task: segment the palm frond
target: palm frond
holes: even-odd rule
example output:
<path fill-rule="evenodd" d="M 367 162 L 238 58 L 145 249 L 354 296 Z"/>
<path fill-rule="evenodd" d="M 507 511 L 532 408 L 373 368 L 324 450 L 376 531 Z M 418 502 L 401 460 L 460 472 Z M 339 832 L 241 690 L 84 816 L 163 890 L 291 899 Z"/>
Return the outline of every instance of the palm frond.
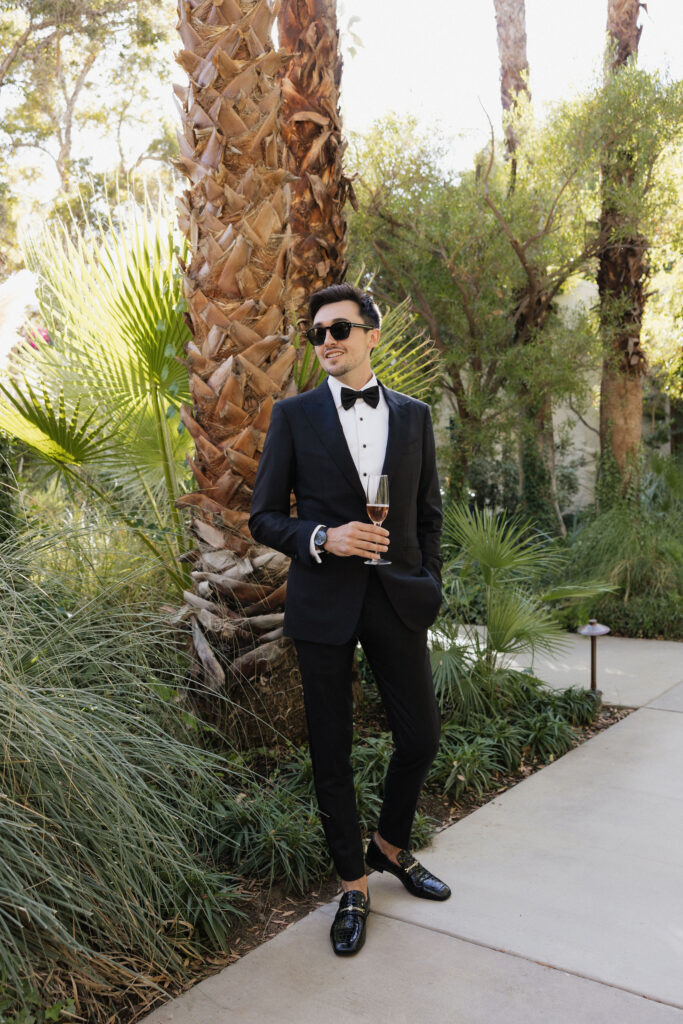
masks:
<path fill-rule="evenodd" d="M 550 613 L 537 598 L 517 588 L 509 586 L 504 588 L 497 589 L 491 594 L 488 606 L 487 635 L 489 648 L 497 654 L 512 654 L 528 649 L 533 653 L 544 651 L 553 654 L 565 648 L 568 641 L 566 634 Z"/>
<path fill-rule="evenodd" d="M 80 400 L 67 411 L 63 390 L 59 392 L 55 403 L 47 390 L 42 390 L 42 399 L 26 379 L 21 390 L 16 381 L 11 381 L 9 386 L 0 385 L 5 401 L 0 400 L 0 427 L 29 446 L 39 456 L 56 465 L 89 465 L 107 462 L 111 463 L 116 446 L 116 431 L 107 430 L 107 425 L 95 420 L 96 412 L 95 408 L 81 416 Z"/>
<path fill-rule="evenodd" d="M 27 262 L 39 276 L 39 302 L 53 343 L 18 353 L 9 370 L 10 379 L 0 398 L 0 425 L 29 444 L 38 455 L 67 473 L 79 466 L 78 480 L 133 528 L 179 586 L 184 582 L 173 564 L 184 545 L 183 527 L 175 503 L 180 491 L 178 479 L 192 442 L 188 434 L 169 428 L 169 421 L 190 398 L 187 367 L 183 364 L 184 346 L 190 335 L 185 323 L 170 212 L 145 200 L 140 208 L 131 204 L 120 210 L 120 227 L 115 227 L 112 218 L 93 229 L 47 229 L 25 240 Z"/>
<path fill-rule="evenodd" d="M 555 601 L 583 600 L 614 592 L 619 589 L 617 585 L 601 581 L 594 581 L 583 584 L 575 584 L 557 585 L 543 591 L 540 596 L 541 600 L 550 602 Z"/>
<path fill-rule="evenodd" d="M 41 313 L 55 344 L 41 351 L 40 369 L 47 380 L 56 375 L 71 381 L 76 389 L 90 386 L 96 390 L 98 401 L 111 410 L 132 409 L 149 404 L 151 386 L 159 391 L 164 403 L 179 408 L 182 402 L 190 400 L 187 370 L 181 362 L 189 332 L 182 315 L 183 303 L 177 271 L 170 211 L 154 210 L 147 199 L 141 208 L 129 204 L 120 231 L 104 223 L 89 234 L 78 233 L 74 240 L 65 226 L 26 237 L 25 248 L 27 263 L 39 276 Z M 31 353 L 31 362 L 35 364 L 35 353 Z"/>
<path fill-rule="evenodd" d="M 383 318 L 380 341 L 373 353 L 372 361 L 375 374 L 387 387 L 424 400 L 434 391 L 443 372 L 441 361 L 432 341 L 424 336 L 423 332 L 413 333 L 416 316 L 411 310 L 409 300 L 405 300 L 386 312 Z"/>
<path fill-rule="evenodd" d="M 564 558 L 560 552 L 550 546 L 545 538 L 534 533 L 529 522 L 514 517 L 508 518 L 492 511 L 455 504 L 447 508 L 444 517 L 444 535 L 446 542 L 456 549 L 464 549 L 468 559 L 479 563 L 486 585 L 490 585 L 493 579 L 501 570 L 513 573 L 519 577 L 535 578 L 542 573 L 558 568 Z"/>
<path fill-rule="evenodd" d="M 465 718 L 469 713 L 480 712 L 485 708 L 485 696 L 481 681 L 472 670 L 472 657 L 466 645 L 456 642 L 447 648 L 442 649 L 434 645 L 430 654 L 430 661 L 433 675 L 435 694 L 442 712 L 448 709 Z"/>

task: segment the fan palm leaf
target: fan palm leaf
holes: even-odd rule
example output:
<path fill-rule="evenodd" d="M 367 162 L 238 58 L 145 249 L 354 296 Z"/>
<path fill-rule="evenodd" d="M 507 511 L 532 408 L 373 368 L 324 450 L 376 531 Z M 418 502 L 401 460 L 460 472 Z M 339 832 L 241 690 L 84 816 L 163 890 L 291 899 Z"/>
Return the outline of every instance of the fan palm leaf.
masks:
<path fill-rule="evenodd" d="M 496 590 L 489 596 L 487 621 L 487 642 L 490 650 L 499 655 L 509 655 L 528 650 L 534 655 L 541 650 L 554 655 L 568 644 L 566 635 L 547 608 L 535 597 L 518 588 L 507 586 Z"/>
<path fill-rule="evenodd" d="M 582 601 L 613 592 L 619 588 L 614 584 L 602 581 L 590 581 L 583 584 L 569 584 L 557 585 L 544 590 L 540 596 L 543 601 L 549 602 L 556 601 L 560 602 L 569 601 Z"/>
<path fill-rule="evenodd" d="M 486 585 L 490 586 L 502 572 L 519 577 L 534 578 L 543 573 L 558 568 L 562 560 L 561 554 L 549 546 L 545 538 L 534 534 L 529 523 L 517 518 L 507 518 L 487 510 L 459 505 L 453 505 L 447 509 L 444 518 L 444 538 L 447 546 L 465 551 L 468 559 L 479 564 Z"/>
<path fill-rule="evenodd" d="M 450 589 L 460 606 L 466 603 L 459 591 L 458 582 L 464 580 L 462 589 L 466 593 L 479 575 L 484 585 L 485 636 L 480 639 L 475 630 L 470 635 L 475 660 L 480 662 L 489 676 L 496 671 L 501 656 L 518 654 L 524 651 L 556 653 L 567 642 L 563 630 L 545 603 L 546 596 L 533 593 L 529 586 L 550 571 L 557 571 L 567 557 L 544 536 L 535 532 L 525 520 L 458 504 L 446 508 L 444 519 L 445 548 L 450 554 L 449 569 L 456 577 Z M 457 621 L 457 614 L 451 613 L 452 620 Z"/>
<path fill-rule="evenodd" d="M 95 464 L 110 458 L 112 434 L 106 432 L 106 424 L 94 422 L 96 409 L 81 416 L 80 400 L 67 412 L 63 389 L 58 393 L 56 405 L 47 390 L 42 390 L 42 400 L 28 381 L 24 380 L 23 386 L 14 381 L 9 382 L 9 386 L 0 385 L 0 389 L 6 401 L 0 404 L 0 427 L 8 433 L 22 441 L 48 461 L 59 465 L 84 464 Z"/>
<path fill-rule="evenodd" d="M 19 351 L 11 362 L 8 379 L 0 391 L 0 426 L 29 445 L 36 455 L 105 501 L 138 534 L 181 588 L 186 584 L 175 563 L 184 544 L 182 525 L 174 503 L 180 492 L 178 478 L 191 445 L 188 435 L 170 428 L 170 421 L 189 398 L 188 374 L 182 358 L 189 333 L 184 321 L 170 213 L 145 201 L 140 208 L 130 205 L 121 211 L 121 228 L 115 228 L 111 219 L 91 232 L 45 229 L 25 241 L 27 262 L 38 275 L 41 314 L 51 336 L 51 344 Z"/>
<path fill-rule="evenodd" d="M 152 391 L 158 391 L 165 403 L 179 409 L 181 402 L 189 400 L 188 375 L 181 361 L 189 333 L 182 316 L 183 306 L 177 274 L 170 212 L 145 201 L 142 207 L 127 206 L 120 229 L 102 221 L 90 235 L 78 232 L 73 239 L 65 226 L 27 237 L 25 245 L 27 263 L 39 276 L 40 311 L 56 346 L 40 353 L 45 374 L 51 365 L 78 390 L 88 383 L 97 390 L 98 402 L 110 411 L 135 410 L 149 405 Z"/>

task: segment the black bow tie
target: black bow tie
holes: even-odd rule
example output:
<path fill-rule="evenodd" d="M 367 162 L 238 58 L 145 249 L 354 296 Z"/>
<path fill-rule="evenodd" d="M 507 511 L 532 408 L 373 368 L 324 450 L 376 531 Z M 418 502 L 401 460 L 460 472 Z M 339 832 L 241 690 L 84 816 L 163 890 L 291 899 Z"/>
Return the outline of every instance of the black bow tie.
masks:
<path fill-rule="evenodd" d="M 342 405 L 345 410 L 351 408 L 358 398 L 362 399 L 375 409 L 379 402 L 379 386 L 375 385 L 359 392 L 346 387 L 341 387 L 341 399 Z"/>

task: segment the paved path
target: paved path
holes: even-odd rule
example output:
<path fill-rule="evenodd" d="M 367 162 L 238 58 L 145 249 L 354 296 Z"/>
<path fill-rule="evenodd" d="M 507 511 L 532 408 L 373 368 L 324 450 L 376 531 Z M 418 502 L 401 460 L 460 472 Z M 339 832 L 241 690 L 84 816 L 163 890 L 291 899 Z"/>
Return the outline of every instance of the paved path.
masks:
<path fill-rule="evenodd" d="M 152 1024 L 382 1024 L 683 1024 L 683 644 L 608 638 L 599 640 L 600 685 L 607 701 L 639 707 L 636 712 L 439 834 L 420 858 L 454 887 L 454 897 L 444 905 L 415 900 L 391 877 L 371 875 L 372 906 L 365 949 L 355 959 L 337 959 L 330 949 L 328 934 L 336 903 L 319 909 L 221 972 L 145 1018 Z M 578 637 L 564 657 L 534 667 L 552 686 L 583 682 L 588 676 L 589 642 Z"/>

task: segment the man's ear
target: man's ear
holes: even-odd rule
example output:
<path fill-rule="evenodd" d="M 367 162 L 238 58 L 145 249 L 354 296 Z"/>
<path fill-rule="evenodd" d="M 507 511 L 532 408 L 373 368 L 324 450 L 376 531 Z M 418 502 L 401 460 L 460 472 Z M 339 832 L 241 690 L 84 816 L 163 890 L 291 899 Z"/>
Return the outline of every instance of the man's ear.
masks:
<path fill-rule="evenodd" d="M 372 331 L 368 332 L 368 336 L 370 343 L 370 349 L 374 348 L 378 344 L 380 339 L 381 333 L 379 328 L 374 328 Z"/>

